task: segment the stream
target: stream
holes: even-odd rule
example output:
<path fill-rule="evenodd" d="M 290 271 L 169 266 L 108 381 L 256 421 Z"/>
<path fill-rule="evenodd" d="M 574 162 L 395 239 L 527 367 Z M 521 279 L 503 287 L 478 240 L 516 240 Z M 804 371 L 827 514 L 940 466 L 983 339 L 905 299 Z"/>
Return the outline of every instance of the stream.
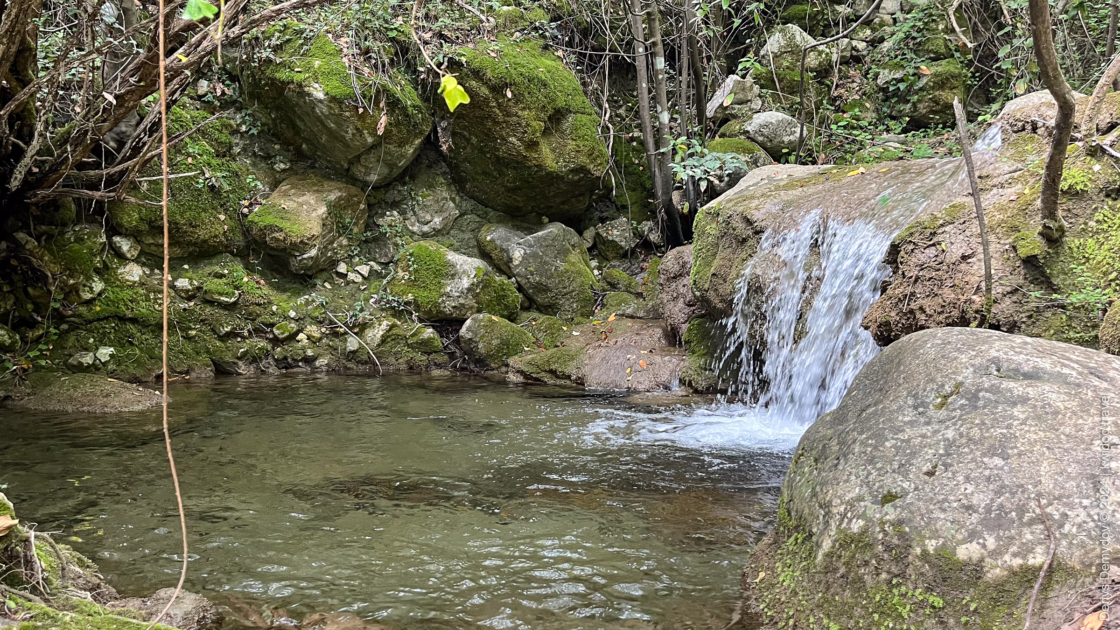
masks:
<path fill-rule="evenodd" d="M 532 386 L 516 386 L 459 376 L 319 376 L 306 374 L 174 384 L 171 422 L 187 510 L 192 559 L 186 587 L 231 608 L 227 628 L 247 627 L 245 611 L 276 607 L 295 620 L 315 612 L 351 611 L 393 627 L 592 628 L 723 627 L 739 598 L 739 576 L 749 551 L 773 523 L 781 479 L 797 434 L 753 436 L 739 415 L 697 405 L 642 406 L 620 396 Z M 4 491 L 20 511 L 96 562 L 122 595 L 144 595 L 175 583 L 179 558 L 178 524 L 157 411 L 93 417 L 6 410 L 0 412 L 7 435 L 0 445 Z"/>

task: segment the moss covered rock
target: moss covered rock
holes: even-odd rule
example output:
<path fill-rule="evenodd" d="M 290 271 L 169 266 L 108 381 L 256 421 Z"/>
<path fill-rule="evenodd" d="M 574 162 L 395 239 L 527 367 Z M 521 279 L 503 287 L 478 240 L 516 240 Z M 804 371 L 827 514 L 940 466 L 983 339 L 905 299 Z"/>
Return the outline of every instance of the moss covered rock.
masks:
<path fill-rule="evenodd" d="M 1100 562 L 1099 515 L 1120 511 L 1120 497 L 1093 498 L 1098 485 L 1100 392 L 1120 388 L 1120 361 L 1104 354 L 1074 346 L 986 330 L 951 328 L 918 332 L 887 347 L 860 372 L 837 409 L 819 418 L 803 435 L 781 490 L 778 526 L 756 550 L 743 578 L 753 604 L 771 628 L 788 619 L 811 615 L 820 622 L 804 626 L 854 628 L 873 618 L 876 627 L 938 628 L 1019 627 L 1051 542 L 1038 512 L 1038 499 L 1061 540 L 1034 612 L 1038 627 L 1056 628 L 1075 621 L 1095 595 L 1090 587 Z"/>
<path fill-rule="evenodd" d="M 536 341 L 533 336 L 523 328 L 504 319 L 490 314 L 480 313 L 469 318 L 460 330 L 459 339 L 465 354 L 478 364 L 488 368 L 499 368 L 506 364 L 509 358 L 518 355 L 536 347 Z"/>
<path fill-rule="evenodd" d="M 518 239 L 516 232 L 505 228 L 485 228 L 480 235 L 480 248 L 498 262 L 498 266 L 511 272 L 522 289 L 541 312 L 566 318 L 590 316 L 594 312 L 595 300 L 592 290 L 597 284 L 582 238 L 573 230 L 559 223 L 551 223 L 538 233 Z"/>
<path fill-rule="evenodd" d="M 642 291 L 638 281 L 620 269 L 611 268 L 603 271 L 601 279 L 604 284 L 613 290 L 641 295 Z"/>
<path fill-rule="evenodd" d="M 369 357 L 369 351 L 372 351 L 382 369 L 399 370 L 414 370 L 432 367 L 443 367 L 446 363 L 446 355 L 442 354 L 443 346 L 438 334 L 429 327 L 409 322 L 403 322 L 393 317 L 383 317 L 372 322 L 364 327 L 359 335 L 363 343 L 351 346 L 350 352 L 358 363 L 373 363 L 373 359 Z"/>
<path fill-rule="evenodd" d="M 799 72 L 802 50 L 804 46 L 815 43 L 814 39 L 796 24 L 785 24 L 771 30 L 766 42 L 759 54 L 759 59 L 774 69 L 789 72 Z M 828 69 L 833 63 L 837 50 L 837 44 L 812 48 L 806 58 L 806 71 L 817 72 Z"/>
<path fill-rule="evenodd" d="M 399 258 L 392 281 L 387 286 L 388 292 L 413 308 L 420 317 L 431 320 L 465 320 L 475 314 L 484 312 L 506 318 L 513 317 L 519 309 L 520 296 L 513 283 L 492 271 L 483 261 L 458 254 L 433 242 L 424 241 L 408 245 Z"/>
<path fill-rule="evenodd" d="M 928 74 L 920 74 L 919 79 L 902 94 L 903 101 L 897 111 L 897 115 L 909 118 L 908 124 L 913 127 L 925 127 L 950 125 L 954 121 L 953 104 L 954 99 L 967 100 L 968 71 L 956 58 L 952 57 L 928 64 Z"/>
<path fill-rule="evenodd" d="M 1101 325 L 1098 336 L 1100 349 L 1114 355 L 1120 355 L 1120 300 L 1112 304 L 1107 313 Z"/>
<path fill-rule="evenodd" d="M 171 179 L 168 212 L 171 256 L 207 256 L 223 252 L 237 252 L 244 246 L 244 239 L 236 218 L 242 207 L 242 201 L 253 196 L 259 189 L 254 169 L 245 162 L 234 159 L 233 124 L 231 120 L 221 119 L 209 123 L 173 147 L 170 154 L 170 173 L 178 176 Z M 140 201 L 111 201 L 106 206 L 113 225 L 119 232 L 137 239 L 145 252 L 162 254 L 162 214 L 158 203 L 162 192 L 158 163 L 151 163 L 141 173 L 150 180 L 138 182 L 131 194 Z M 187 132 L 208 120 L 211 114 L 190 103 L 185 102 L 169 111 L 169 132 L 174 134 Z"/>
<path fill-rule="evenodd" d="M 574 74 L 554 55 L 533 42 L 503 39 L 460 50 L 464 64 L 457 79 L 471 96 L 471 102 L 456 110 L 451 121 L 450 168 L 461 190 L 487 207 L 513 215 L 539 213 L 555 218 L 574 218 L 584 211 L 609 164 L 606 147 L 598 133 L 598 118 Z"/>
<path fill-rule="evenodd" d="M 272 253 L 283 257 L 291 271 L 302 274 L 308 274 L 334 267 L 336 262 L 348 253 L 352 235 L 363 233 L 367 215 L 364 193 L 358 188 L 324 179 L 314 175 L 303 175 L 290 178 L 281 184 L 267 200 L 244 220 L 251 237 Z"/>

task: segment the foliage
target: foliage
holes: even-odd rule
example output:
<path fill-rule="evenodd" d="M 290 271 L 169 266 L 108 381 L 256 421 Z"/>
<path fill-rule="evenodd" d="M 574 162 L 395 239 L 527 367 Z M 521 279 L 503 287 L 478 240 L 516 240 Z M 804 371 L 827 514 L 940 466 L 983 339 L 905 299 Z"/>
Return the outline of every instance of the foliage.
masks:
<path fill-rule="evenodd" d="M 709 183 L 717 183 L 733 172 L 749 170 L 749 166 L 737 153 L 721 153 L 711 152 L 695 139 L 681 138 L 674 143 L 676 154 L 672 167 L 676 181 L 686 181 L 692 177 L 698 182 L 701 190 L 706 190 Z"/>

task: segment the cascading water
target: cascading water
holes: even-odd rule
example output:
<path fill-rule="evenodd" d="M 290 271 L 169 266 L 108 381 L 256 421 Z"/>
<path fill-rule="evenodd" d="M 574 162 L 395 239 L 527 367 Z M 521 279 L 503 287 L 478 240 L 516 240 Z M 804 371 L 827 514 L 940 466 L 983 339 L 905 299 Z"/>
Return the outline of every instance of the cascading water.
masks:
<path fill-rule="evenodd" d="M 869 333 L 860 326 L 863 316 L 879 296 L 882 284 L 891 271 L 882 261 L 894 237 L 929 208 L 939 208 L 960 197 L 968 187 L 962 160 L 922 160 L 889 164 L 850 176 L 841 172 L 836 179 L 785 197 L 772 212 L 757 250 L 737 281 L 732 314 L 722 321 L 723 343 L 712 371 L 720 374 L 728 394 L 718 405 L 686 415 L 666 413 L 655 423 L 643 423 L 638 438 L 696 445 L 747 446 L 790 449 L 811 422 L 837 406 L 859 370 L 880 351 Z M 1000 129 L 995 125 L 976 142 L 975 151 L 999 149 Z"/>

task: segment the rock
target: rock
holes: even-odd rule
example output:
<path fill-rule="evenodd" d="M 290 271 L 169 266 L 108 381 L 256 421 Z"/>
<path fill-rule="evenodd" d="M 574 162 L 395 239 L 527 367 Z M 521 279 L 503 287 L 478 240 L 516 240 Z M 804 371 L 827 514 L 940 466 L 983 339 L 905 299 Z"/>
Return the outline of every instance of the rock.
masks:
<path fill-rule="evenodd" d="M 1109 309 L 1101 325 L 1098 336 L 1099 344 L 1101 350 L 1110 354 L 1116 355 L 1120 355 L 1120 301 L 1113 303 Z"/>
<path fill-rule="evenodd" d="M 639 243 L 639 239 L 634 233 L 629 220 L 623 217 L 597 227 L 595 234 L 595 243 L 599 254 L 608 260 L 616 260 L 624 257 Z"/>
<path fill-rule="evenodd" d="M 130 285 L 137 285 L 141 283 L 144 276 L 143 269 L 136 262 L 129 262 L 117 269 L 117 276 L 120 281 Z"/>
<path fill-rule="evenodd" d="M 140 254 L 141 250 L 140 244 L 134 238 L 123 235 L 116 235 L 109 239 L 115 251 L 127 260 L 134 260 Z"/>
<path fill-rule="evenodd" d="M 660 314 L 657 305 L 628 292 L 610 292 L 603 296 L 600 308 L 598 312 L 601 315 L 613 315 L 620 317 L 638 319 L 660 319 Z"/>
<path fill-rule="evenodd" d="M 801 54 L 804 46 L 815 43 L 814 39 L 798 26 L 791 24 L 785 24 L 772 29 L 766 42 L 759 54 L 759 59 L 769 68 L 790 73 L 795 73 L 794 78 L 799 75 Z M 806 71 L 811 72 L 820 72 L 832 66 L 836 48 L 834 44 L 811 49 L 806 59 Z M 789 86 L 782 86 L 788 90 Z"/>
<path fill-rule="evenodd" d="M 447 357 L 442 353 L 443 347 L 438 334 L 431 328 L 409 322 L 404 324 L 393 318 L 384 318 L 370 322 L 360 333 L 362 343 L 346 344 L 352 360 L 364 362 L 373 362 L 369 357 L 369 350 L 373 351 L 383 369 L 417 369 L 447 364 Z"/>
<path fill-rule="evenodd" d="M 743 578 L 755 607 L 765 601 L 768 622 L 804 609 L 845 629 L 874 617 L 882 627 L 955 628 L 964 616 L 976 627 L 1011 627 L 1019 624 L 1051 543 L 1035 502 L 1039 500 L 1059 540 L 1054 562 L 1061 572 L 1049 576 L 1034 612 L 1039 628 L 1055 628 L 1075 622 L 1096 595 L 1090 587 L 1101 564 L 1100 517 L 1120 513 L 1120 495 L 1098 494 L 1102 470 L 1102 397 L 1120 390 L 1120 360 L 1102 353 L 1055 342 L 981 329 L 949 328 L 916 332 L 889 346 L 860 371 L 838 408 L 817 420 L 803 435 L 782 488 L 778 525 L 754 553 Z M 893 593 L 885 606 L 881 593 Z"/>
<path fill-rule="evenodd" d="M 479 250 L 504 273 L 513 278 L 514 274 L 511 264 L 514 246 L 521 240 L 525 238 L 524 234 L 507 226 L 495 224 L 488 224 L 481 229 L 477 236 Z"/>
<path fill-rule="evenodd" d="M 660 310 L 667 326 L 677 339 L 682 339 L 689 321 L 695 316 L 702 314 L 704 310 L 692 291 L 690 280 L 692 265 L 693 245 L 686 245 L 669 251 L 663 258 L 658 270 L 658 285 L 660 300 Z"/>
<path fill-rule="evenodd" d="M 1057 110 L 1056 102 L 1048 90 L 1040 90 L 1016 98 L 1008 102 L 1003 108 L 996 121 L 1004 124 L 1011 132 L 1035 132 L 1045 125 L 1053 123 Z M 1079 100 L 1085 96 L 1075 92 L 1074 96 Z"/>
<path fill-rule="evenodd" d="M 500 36 L 497 40 L 459 49 L 464 64 L 457 78 L 472 99 L 469 105 L 456 110 L 450 130 L 451 142 L 449 157 L 451 172 L 460 190 L 486 207 L 517 217 L 536 212 L 554 219 L 578 218 L 588 205 L 609 163 L 605 144 L 598 134 L 598 118 L 573 72 L 555 55 L 529 40 L 513 41 Z"/>
<path fill-rule="evenodd" d="M 263 204 L 245 219 L 251 237 L 270 252 L 284 257 L 290 270 L 299 274 L 310 274 L 334 267 L 337 261 L 348 253 L 350 245 L 349 234 L 359 234 L 364 231 L 367 212 L 364 193 L 358 188 L 324 179 L 314 175 L 303 175 L 290 178 L 282 183 Z"/>
<path fill-rule="evenodd" d="M 203 300 L 225 306 L 231 306 L 239 301 L 241 293 L 224 284 L 217 282 L 207 282 L 201 288 L 200 295 Z"/>
<path fill-rule="evenodd" d="M 659 249 L 665 247 L 664 237 L 654 222 L 648 220 L 639 223 L 637 230 L 640 235 L 652 246 Z"/>
<path fill-rule="evenodd" d="M 602 272 L 601 280 L 604 284 L 615 291 L 626 292 L 640 295 L 642 292 L 640 286 L 636 280 L 620 269 L 608 269 Z"/>
<path fill-rule="evenodd" d="M 368 264 L 362 264 L 355 267 L 355 271 L 360 274 L 362 278 L 368 278 L 370 274 L 371 270 L 371 266 Z"/>
<path fill-rule="evenodd" d="M 360 274 L 356 272 L 352 271 L 347 273 L 346 281 L 355 284 L 360 284 L 364 281 L 364 277 Z"/>
<path fill-rule="evenodd" d="M 796 151 L 799 132 L 799 124 L 797 120 L 788 115 L 778 112 L 762 112 L 753 116 L 743 124 L 743 132 L 748 138 L 756 143 L 771 156 L 779 157 L 788 152 Z"/>
<path fill-rule="evenodd" d="M 709 151 L 713 153 L 729 153 L 736 154 L 746 163 L 747 168 L 726 169 L 723 178 L 712 185 L 712 191 L 716 196 L 720 195 L 734 187 L 751 169 L 770 165 L 774 162 L 770 155 L 756 143 L 746 139 L 721 137 L 710 141 L 708 147 Z"/>
<path fill-rule="evenodd" d="M 108 346 L 101 346 L 94 353 L 96 360 L 103 365 L 107 365 L 112 359 L 112 358 L 116 353 L 115 348 Z"/>
<path fill-rule="evenodd" d="M 367 621 L 352 613 L 335 613 L 331 614 L 318 613 L 307 616 L 298 626 L 299 630 L 391 630 L 390 628 L 381 624 Z"/>
<path fill-rule="evenodd" d="M 161 620 L 162 624 L 172 626 L 181 630 L 219 630 L 224 617 L 213 603 L 199 595 L 182 590 L 166 614 Z M 110 608 L 127 608 L 141 611 L 151 618 L 164 610 L 175 589 L 164 588 L 147 598 L 126 598 L 110 604 Z"/>
<path fill-rule="evenodd" d="M 195 280 L 188 278 L 176 278 L 172 284 L 172 288 L 179 297 L 186 300 L 194 299 L 199 293 L 201 289 L 201 285 Z"/>
<path fill-rule="evenodd" d="M 956 58 L 949 58 L 928 64 L 929 74 L 921 76 L 911 89 L 913 97 L 902 111 L 903 115 L 910 117 L 910 124 L 925 127 L 950 124 L 955 120 L 952 102 L 958 98 L 964 103 L 967 99 L 967 90 L 968 72 Z"/>
<path fill-rule="evenodd" d="M 121 381 L 90 373 L 80 373 L 65 375 L 55 373 L 35 372 L 28 376 L 28 387 L 15 390 L 11 404 L 16 407 L 40 411 L 71 413 L 112 413 L 138 411 L 160 406 L 162 397 L 159 392 Z M 97 362 L 93 354 L 87 352 L 81 362 L 91 367 Z"/>
<path fill-rule="evenodd" d="M 97 364 L 97 358 L 93 352 L 79 352 L 72 356 L 67 362 L 67 366 L 72 369 L 78 371 L 88 371 L 94 369 Z"/>
<path fill-rule="evenodd" d="M 73 301 L 74 304 L 81 304 L 93 300 L 99 296 L 105 288 L 104 282 L 98 275 L 93 275 L 86 279 L 79 287 Z"/>
<path fill-rule="evenodd" d="M 346 275 L 349 268 L 345 262 L 339 262 L 335 268 L 335 273 L 341 275 Z"/>
<path fill-rule="evenodd" d="M 261 115 L 274 135 L 298 148 L 304 155 L 327 164 L 373 186 L 384 186 L 402 172 L 417 155 L 432 124 L 432 113 L 405 75 L 393 70 L 387 78 L 357 80 L 365 101 L 374 105 L 364 112 L 354 106 L 357 101 L 349 69 L 337 47 L 324 31 L 308 42 L 300 37 L 293 21 L 278 25 L 281 46 L 256 64 L 251 64 L 241 76 L 248 103 Z M 380 103 L 385 103 L 385 133 L 377 133 L 382 113 Z"/>
<path fill-rule="evenodd" d="M 362 348 L 361 344 L 357 338 L 352 336 L 348 336 L 346 340 L 345 350 L 348 355 L 357 352 Z"/>
<path fill-rule="evenodd" d="M 731 117 L 745 117 L 760 110 L 762 106 L 759 87 L 749 75 L 745 78 L 734 75 L 730 75 L 708 102 L 706 106 L 706 112 L 708 120 L 715 122 Z"/>
<path fill-rule="evenodd" d="M 536 347 L 536 342 L 532 335 L 522 328 L 504 319 L 483 313 L 472 316 L 466 321 L 460 330 L 459 337 L 463 350 L 476 364 L 493 369 L 501 367 L 507 363 L 508 359 Z"/>
<path fill-rule="evenodd" d="M 515 240 L 514 235 L 503 231 L 484 229 L 495 245 L 487 254 L 501 258 L 500 267 L 509 269 L 522 289 L 541 312 L 566 318 L 591 316 L 596 302 L 592 290 L 597 284 L 582 238 L 573 230 L 559 223 L 551 223 L 538 233 Z"/>
<path fill-rule="evenodd" d="M 285 342 L 295 336 L 301 331 L 298 325 L 290 321 L 282 321 L 273 328 L 273 334 L 278 341 L 282 343 Z"/>
<path fill-rule="evenodd" d="M 407 171 L 405 176 L 395 181 L 386 189 L 378 202 L 370 205 L 370 216 L 379 226 L 394 231 L 401 231 L 418 240 L 425 239 L 448 233 L 460 213 L 461 197 L 443 160 L 434 152 L 424 152 Z"/>
<path fill-rule="evenodd" d="M 597 226 L 593 226 L 586 229 L 580 234 L 586 249 L 591 249 L 594 245 Z"/>
<path fill-rule="evenodd" d="M 11 352 L 18 350 L 22 343 L 19 335 L 10 328 L 0 323 L 0 351 Z"/>
<path fill-rule="evenodd" d="M 422 241 L 408 246 L 398 261 L 394 278 L 387 287 L 387 292 L 409 304 L 419 316 L 429 320 L 465 320 L 476 313 L 485 312 L 504 317 L 512 317 L 520 306 L 520 297 L 513 283 L 493 272 L 483 261 L 458 254 L 432 242 Z"/>

